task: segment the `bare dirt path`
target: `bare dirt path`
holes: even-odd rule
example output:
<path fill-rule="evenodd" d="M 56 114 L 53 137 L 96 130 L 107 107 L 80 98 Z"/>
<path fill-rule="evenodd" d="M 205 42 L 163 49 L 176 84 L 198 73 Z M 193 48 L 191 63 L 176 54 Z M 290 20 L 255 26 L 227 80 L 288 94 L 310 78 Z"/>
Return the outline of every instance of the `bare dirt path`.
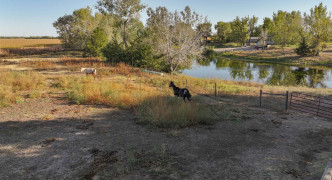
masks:
<path fill-rule="evenodd" d="M 207 96 L 197 96 L 211 106 L 215 106 L 215 112 L 221 119 L 216 125 L 201 125 L 177 130 L 157 129 L 138 124 L 132 111 L 121 110 L 103 106 L 73 105 L 63 98 L 63 94 L 55 94 L 48 98 L 31 100 L 11 107 L 0 109 L 0 179 L 118 179 L 310 179 L 319 179 L 324 170 L 328 156 L 332 153 L 332 121 L 294 112 L 288 113 L 281 113 L 249 106 L 245 102 L 228 101 L 226 96 L 216 100 Z"/>

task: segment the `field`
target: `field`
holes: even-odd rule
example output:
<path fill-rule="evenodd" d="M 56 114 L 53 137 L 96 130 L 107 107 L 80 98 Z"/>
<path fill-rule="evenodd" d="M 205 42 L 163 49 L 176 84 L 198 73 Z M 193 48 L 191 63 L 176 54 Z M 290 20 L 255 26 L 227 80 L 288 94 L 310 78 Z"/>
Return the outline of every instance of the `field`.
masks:
<path fill-rule="evenodd" d="M 285 112 L 283 98 L 265 96 L 263 108 L 259 108 L 259 91 L 282 93 L 286 91 L 299 91 L 315 95 L 332 96 L 332 90 L 297 87 L 268 86 L 260 84 L 194 78 L 177 74 L 161 76 L 143 73 L 140 69 L 128 66 L 124 64 L 112 65 L 97 58 L 79 58 L 79 52 L 64 52 L 60 51 L 38 55 L 26 55 L 0 58 L 0 179 L 309 179 L 320 179 L 332 150 L 332 121 L 291 110 Z M 168 83 L 172 80 L 178 86 L 183 87 L 187 86 L 193 96 L 191 103 L 175 97 Z M 95 78 L 79 73 L 81 67 L 96 67 L 99 75 Z M 214 84 L 217 83 L 218 95 L 214 96 Z"/>
<path fill-rule="evenodd" d="M 34 47 L 38 46 L 39 47 L 56 45 L 60 45 L 61 43 L 59 39 L 0 39 L 0 48 L 15 48 L 30 47 Z"/>

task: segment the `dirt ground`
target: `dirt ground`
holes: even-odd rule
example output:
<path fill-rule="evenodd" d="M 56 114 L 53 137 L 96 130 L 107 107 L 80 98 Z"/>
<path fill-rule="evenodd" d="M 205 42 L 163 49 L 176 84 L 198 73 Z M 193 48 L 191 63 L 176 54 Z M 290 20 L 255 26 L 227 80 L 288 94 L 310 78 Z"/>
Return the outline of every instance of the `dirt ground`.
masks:
<path fill-rule="evenodd" d="M 43 98 L 30 99 L 10 107 L 0 108 L 0 179 L 149 179 L 254 179 L 291 179 L 303 179 L 307 180 L 318 179 L 322 176 L 328 157 L 332 155 L 332 121 L 293 111 L 285 112 L 271 108 L 260 108 L 236 96 L 221 96 L 217 98 L 197 94 L 193 99 L 200 99 L 209 106 L 213 106 L 219 121 L 213 125 L 199 125 L 181 129 L 163 129 L 151 127 L 137 123 L 137 119 L 133 110 L 122 110 L 110 107 L 98 105 L 78 105 L 72 104 L 65 98 L 65 94 L 58 92 L 54 92 Z"/>
<path fill-rule="evenodd" d="M 332 148 L 332 122 L 327 120 L 295 112 L 283 113 L 252 107 L 223 97 L 217 100 L 204 96 L 199 97 L 213 105 L 231 108 L 235 116 L 239 114 L 238 120 L 223 120 L 214 125 L 201 125 L 177 130 L 157 129 L 137 124 L 133 112 L 103 106 L 81 105 L 72 105 L 63 98 L 63 94 L 55 94 L 49 98 L 30 100 L 23 103 L 0 109 L 0 179 L 149 179 L 309 179 L 320 179 Z"/>

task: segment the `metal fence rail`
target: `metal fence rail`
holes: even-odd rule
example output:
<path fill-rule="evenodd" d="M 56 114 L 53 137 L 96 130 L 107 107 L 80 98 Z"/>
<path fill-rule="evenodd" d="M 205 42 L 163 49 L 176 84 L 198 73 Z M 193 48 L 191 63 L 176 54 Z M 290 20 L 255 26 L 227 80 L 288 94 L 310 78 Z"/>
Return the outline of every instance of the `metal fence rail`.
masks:
<path fill-rule="evenodd" d="M 309 95 L 307 94 L 297 92 L 293 92 L 291 93 L 290 104 L 290 109 L 292 109 L 303 112 L 307 113 L 326 118 L 331 119 L 332 119 L 332 99 Z"/>
<path fill-rule="evenodd" d="M 287 112 L 288 108 L 288 95 L 289 97 L 288 93 L 289 94 L 287 90 L 285 94 L 280 94 L 268 93 L 263 93 L 262 89 L 261 91 L 260 89 L 260 107 L 262 107 L 262 95 L 266 94 L 265 95 L 280 96 L 285 96 L 285 109 Z"/>

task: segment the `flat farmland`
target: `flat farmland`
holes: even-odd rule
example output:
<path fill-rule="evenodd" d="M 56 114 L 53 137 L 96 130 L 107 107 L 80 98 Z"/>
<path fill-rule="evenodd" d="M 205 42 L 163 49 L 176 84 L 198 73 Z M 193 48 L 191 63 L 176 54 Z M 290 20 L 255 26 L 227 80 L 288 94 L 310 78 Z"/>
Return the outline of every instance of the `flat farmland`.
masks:
<path fill-rule="evenodd" d="M 62 42 L 58 39 L 0 39 L 0 48 L 13 48 L 30 47 L 39 47 L 56 45 L 60 45 L 61 43 Z"/>

